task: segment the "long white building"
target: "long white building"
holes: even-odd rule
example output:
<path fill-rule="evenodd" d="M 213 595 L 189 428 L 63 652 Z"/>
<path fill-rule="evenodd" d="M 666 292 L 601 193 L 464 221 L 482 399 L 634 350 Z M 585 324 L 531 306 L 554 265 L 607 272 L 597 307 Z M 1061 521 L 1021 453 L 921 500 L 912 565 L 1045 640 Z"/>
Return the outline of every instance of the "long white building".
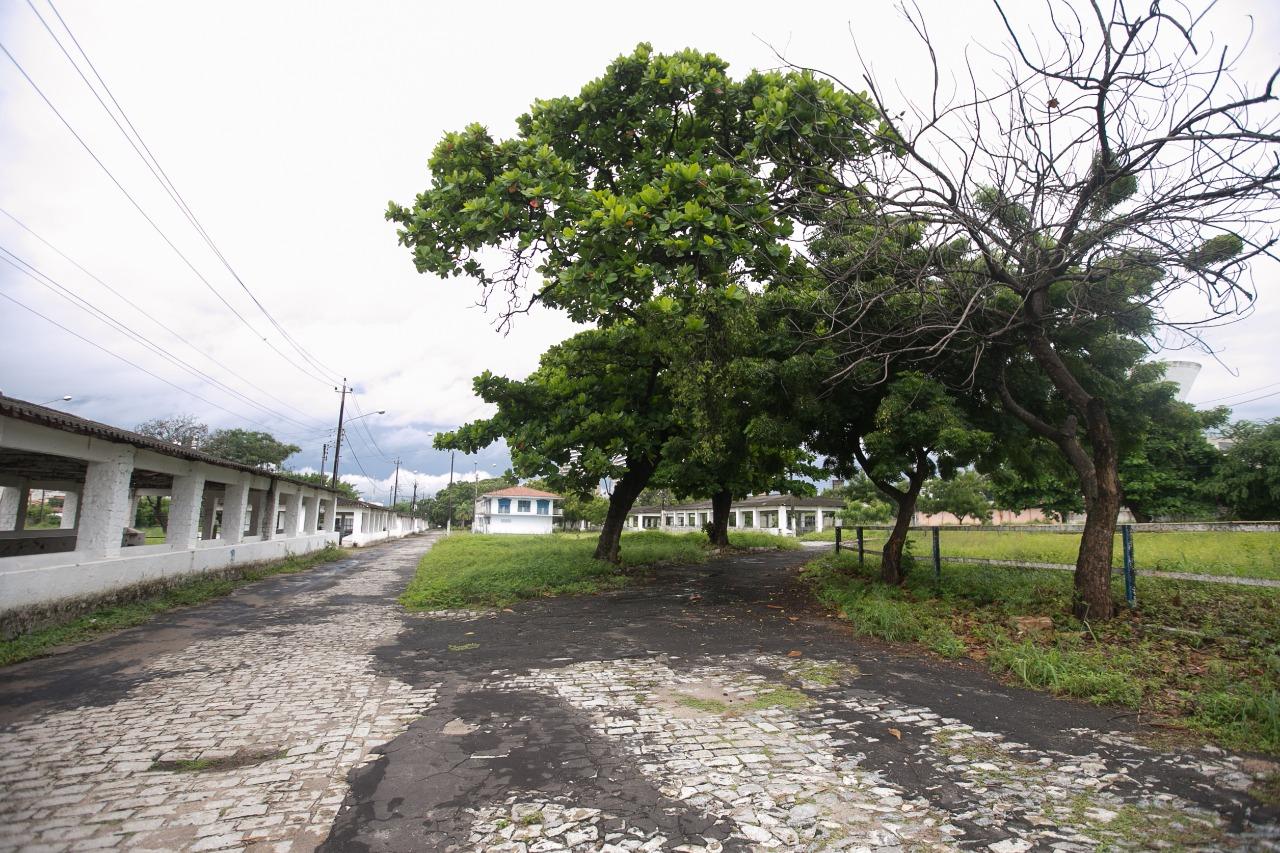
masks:
<path fill-rule="evenodd" d="M 820 531 L 834 526 L 836 514 L 844 507 L 843 500 L 832 498 L 772 494 L 753 496 L 732 502 L 729 517 L 729 529 L 755 530 L 778 535 L 796 535 L 812 531 Z M 697 531 L 710 522 L 712 515 L 711 501 L 707 500 L 667 506 L 645 506 L 632 508 L 628 520 L 628 530 L 650 529 L 671 532 Z"/>
<path fill-rule="evenodd" d="M 423 529 L 425 521 L 397 515 L 368 503 L 342 501 L 334 491 L 281 474 L 212 457 L 195 450 L 11 398 L 0 397 L 0 622 L 14 611 L 114 593 L 126 587 L 193 573 L 217 571 L 319 549 L 338 539 L 335 523 L 350 521 L 352 536 L 344 544 L 360 544 Z M 141 498 L 168 497 L 168 522 L 161 541 L 148 542 L 133 528 Z M 27 522 L 29 501 L 51 491 L 65 495 L 55 525 L 31 529 Z"/>

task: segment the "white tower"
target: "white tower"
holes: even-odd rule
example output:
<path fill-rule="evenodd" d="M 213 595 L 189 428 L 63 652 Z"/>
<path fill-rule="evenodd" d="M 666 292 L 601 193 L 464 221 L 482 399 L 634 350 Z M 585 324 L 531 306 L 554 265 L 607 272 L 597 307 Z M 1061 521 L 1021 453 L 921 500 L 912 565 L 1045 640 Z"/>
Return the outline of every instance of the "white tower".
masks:
<path fill-rule="evenodd" d="M 1185 402 L 1189 395 L 1190 390 L 1202 367 L 1200 363 L 1188 361 L 1168 361 L 1164 379 L 1177 383 L 1178 387 L 1178 400 Z"/>

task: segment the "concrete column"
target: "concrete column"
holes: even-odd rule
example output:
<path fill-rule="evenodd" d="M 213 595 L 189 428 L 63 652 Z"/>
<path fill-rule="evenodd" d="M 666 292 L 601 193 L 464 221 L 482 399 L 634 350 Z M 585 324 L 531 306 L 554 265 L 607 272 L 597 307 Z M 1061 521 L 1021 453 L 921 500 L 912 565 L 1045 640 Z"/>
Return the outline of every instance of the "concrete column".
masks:
<path fill-rule="evenodd" d="M 138 511 L 140 500 L 140 496 L 132 491 L 129 497 L 129 504 L 127 512 L 127 518 L 125 524 L 128 527 L 133 527 L 137 520 Z"/>
<path fill-rule="evenodd" d="M 316 494 L 305 500 L 303 518 L 303 531 L 304 535 L 312 535 L 317 532 L 320 504 L 320 497 Z"/>
<path fill-rule="evenodd" d="M 815 530 L 819 532 L 823 531 L 824 527 L 824 515 L 825 511 L 820 508 L 815 512 Z"/>
<path fill-rule="evenodd" d="M 787 530 L 788 526 L 788 511 L 786 507 L 780 506 L 778 509 L 778 528 L 781 532 Z"/>
<path fill-rule="evenodd" d="M 295 491 L 286 495 L 284 501 L 285 510 L 282 536 L 286 538 L 296 537 L 299 533 L 299 524 L 302 518 L 302 495 L 300 491 Z"/>
<path fill-rule="evenodd" d="M 197 541 L 205 482 L 204 477 L 198 474 L 183 476 L 174 476 L 166 540 L 171 550 L 185 550 L 194 548 Z"/>
<path fill-rule="evenodd" d="M 24 486 L 14 487 L 0 487 L 0 530 L 22 530 L 25 523 L 26 504 L 28 491 Z"/>
<path fill-rule="evenodd" d="M 77 524 L 79 508 L 79 493 L 69 491 L 64 493 L 64 498 L 62 514 L 60 524 L 60 529 L 74 529 Z M 4 527 L 2 521 L 0 521 L 0 528 Z"/>
<path fill-rule="evenodd" d="M 242 542 L 246 510 L 248 506 L 249 486 L 247 482 L 227 484 L 224 492 L 221 540 L 226 544 L 236 544 Z"/>
<path fill-rule="evenodd" d="M 81 512 L 77 538 L 76 551 L 90 557 L 106 557 L 120 555 L 123 531 L 133 520 L 127 517 L 130 509 L 136 510 L 135 497 L 131 494 L 130 481 L 133 470 L 135 452 L 132 447 L 120 448 L 113 460 L 88 463 L 81 503 Z"/>
<path fill-rule="evenodd" d="M 207 541 L 215 538 L 215 530 L 217 523 L 218 493 L 205 488 L 203 495 L 201 510 L 200 538 Z"/>
<path fill-rule="evenodd" d="M 266 541 L 276 537 L 276 530 L 279 499 L 279 486 L 277 481 L 273 478 L 262 502 L 262 510 L 261 517 L 257 520 L 259 533 L 262 540 Z"/>

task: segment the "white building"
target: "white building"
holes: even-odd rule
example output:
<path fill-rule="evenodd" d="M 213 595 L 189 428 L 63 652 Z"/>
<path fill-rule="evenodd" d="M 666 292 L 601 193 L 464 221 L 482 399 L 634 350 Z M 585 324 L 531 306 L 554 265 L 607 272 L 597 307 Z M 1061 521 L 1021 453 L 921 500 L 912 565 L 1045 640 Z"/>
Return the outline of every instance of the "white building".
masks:
<path fill-rule="evenodd" d="M 427 520 L 395 512 L 382 505 L 345 498 L 338 498 L 337 530 L 344 545 L 360 546 L 387 539 L 397 538 L 427 529 Z"/>
<path fill-rule="evenodd" d="M 555 520 L 562 516 L 562 499 L 559 495 L 522 486 L 516 486 L 485 493 L 477 498 L 474 509 L 473 532 L 501 534 L 548 534 L 552 532 Z"/>
<path fill-rule="evenodd" d="M 732 502 L 729 517 L 729 529 L 755 530 L 778 535 L 795 535 L 813 531 L 820 531 L 834 526 L 836 514 L 844 507 L 843 500 L 832 498 L 772 494 L 754 496 Z M 671 532 L 700 531 L 712 518 L 711 502 L 707 500 L 668 506 L 648 506 L 632 508 L 628 518 L 628 529 L 635 530 L 649 529 Z"/>
<path fill-rule="evenodd" d="M 338 538 L 334 528 L 336 493 L 325 487 L 210 456 L 197 451 L 16 399 L 0 397 L 0 627 L 34 606 L 70 611 L 72 601 L 116 594 L 127 587 L 208 571 L 216 571 L 320 549 Z M 168 497 L 167 528 L 151 544 L 134 530 L 141 498 Z M 369 511 L 368 538 L 355 537 L 356 544 L 403 533 L 424 524 L 422 520 L 397 518 L 383 509 L 379 516 L 362 504 L 360 531 L 365 534 L 364 511 Z M 55 525 L 29 530 L 27 503 L 43 491 L 64 493 L 63 507 Z"/>

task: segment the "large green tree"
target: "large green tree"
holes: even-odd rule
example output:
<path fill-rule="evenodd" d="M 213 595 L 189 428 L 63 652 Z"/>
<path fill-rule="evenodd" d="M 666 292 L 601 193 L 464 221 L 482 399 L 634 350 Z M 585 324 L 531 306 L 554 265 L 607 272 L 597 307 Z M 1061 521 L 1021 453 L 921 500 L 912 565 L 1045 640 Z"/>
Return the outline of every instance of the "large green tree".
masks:
<path fill-rule="evenodd" d="M 288 457 L 302 450 L 299 446 L 277 440 L 270 433 L 233 428 L 215 430 L 198 448 L 206 454 L 242 464 L 256 467 L 279 468 Z"/>
<path fill-rule="evenodd" d="M 1218 496 L 1233 517 L 1250 520 L 1280 520 L 1280 418 L 1261 422 L 1241 421 L 1231 425 L 1222 435 L 1229 444 L 1211 485 L 1212 492 Z"/>
<path fill-rule="evenodd" d="M 992 503 L 989 495 L 990 487 L 986 477 L 974 471 L 963 471 L 950 479 L 938 479 L 929 481 L 922 491 L 918 507 L 924 512 L 931 514 L 947 513 L 953 515 L 960 524 L 969 516 L 982 523 L 990 521 L 992 514 Z"/>
<path fill-rule="evenodd" d="M 870 151 L 869 137 L 880 119 L 864 98 L 841 91 L 824 78 L 805 72 L 753 72 L 735 81 L 723 59 L 691 50 L 661 56 L 643 43 L 575 95 L 537 101 L 518 121 L 518 135 L 498 142 L 479 124 L 445 136 L 430 157 L 431 184 L 409 207 L 391 203 L 388 213 L 419 271 L 474 279 L 505 324 L 538 303 L 565 311 L 571 319 L 607 330 L 619 325 L 647 362 L 631 379 L 646 398 L 652 434 L 642 437 L 626 428 L 609 438 L 606 426 L 617 417 L 612 386 L 580 383 L 575 392 L 587 395 L 573 407 L 604 429 L 582 448 L 550 437 L 574 438 L 558 417 L 544 429 L 508 410 L 484 430 L 458 432 L 463 444 L 496 439 L 499 426 L 524 434 L 539 432 L 536 457 L 526 455 L 523 474 L 576 451 L 588 462 L 569 465 L 570 477 L 608 476 L 617 480 L 596 556 L 616 561 L 618 536 L 632 502 L 660 464 L 667 441 L 680 433 L 671 429 L 671 393 L 692 399 L 694 387 L 731 383 L 733 351 L 719 346 L 720 335 L 747 290 L 784 285 L 804 270 L 788 244 L 795 228 L 818 215 L 810 199 L 831 189 L 833 172 Z M 711 458 L 740 425 L 715 423 L 730 387 L 697 402 L 709 430 L 705 445 L 687 449 L 713 494 L 725 495 L 741 485 L 740 472 L 716 472 L 720 461 Z M 492 397 L 517 392 L 483 376 L 479 381 Z M 558 396 L 545 377 L 522 387 Z"/>
<path fill-rule="evenodd" d="M 870 159 L 848 173 L 842 186 L 860 192 L 859 227 L 890 236 L 904 219 L 920 224 L 929 246 L 945 247 L 928 274 L 861 279 L 869 285 L 842 311 L 849 364 L 950 360 L 973 364 L 991 357 L 1008 368 L 1008 382 L 994 388 L 1005 412 L 1058 449 L 1076 476 L 1087 513 L 1076 564 L 1074 613 L 1103 620 L 1116 612 L 1111 592 L 1112 549 L 1122 491 L 1119 469 L 1122 455 L 1111 413 L 1122 399 L 1090 378 L 1083 338 L 1102 339 L 1101 326 L 1123 335 L 1153 338 L 1160 327 L 1188 328 L 1229 317 L 1254 299 L 1245 268 L 1250 259 L 1272 251 L 1276 238 L 1275 200 L 1280 190 L 1280 135 L 1276 126 L 1274 74 L 1250 81 L 1233 76 L 1232 50 L 1202 50 L 1215 25 L 1206 3 L 1197 8 L 1148 2 L 1102 4 L 1052 0 L 1048 33 L 997 4 L 1008 47 L 996 53 L 996 83 L 952 96 L 937 87 L 948 76 L 935 65 L 934 90 L 906 96 L 867 69 L 862 78 L 889 126 L 883 139 L 894 144 L 893 155 Z M 901 323 L 857 335 L 867 305 L 897 305 Z M 937 61 L 925 23 L 908 11 L 922 39 L 920 59 Z M 1178 313 L 1162 310 L 1175 293 L 1202 298 L 1182 301 Z M 1040 381 L 1048 393 L 1021 396 Z"/>

